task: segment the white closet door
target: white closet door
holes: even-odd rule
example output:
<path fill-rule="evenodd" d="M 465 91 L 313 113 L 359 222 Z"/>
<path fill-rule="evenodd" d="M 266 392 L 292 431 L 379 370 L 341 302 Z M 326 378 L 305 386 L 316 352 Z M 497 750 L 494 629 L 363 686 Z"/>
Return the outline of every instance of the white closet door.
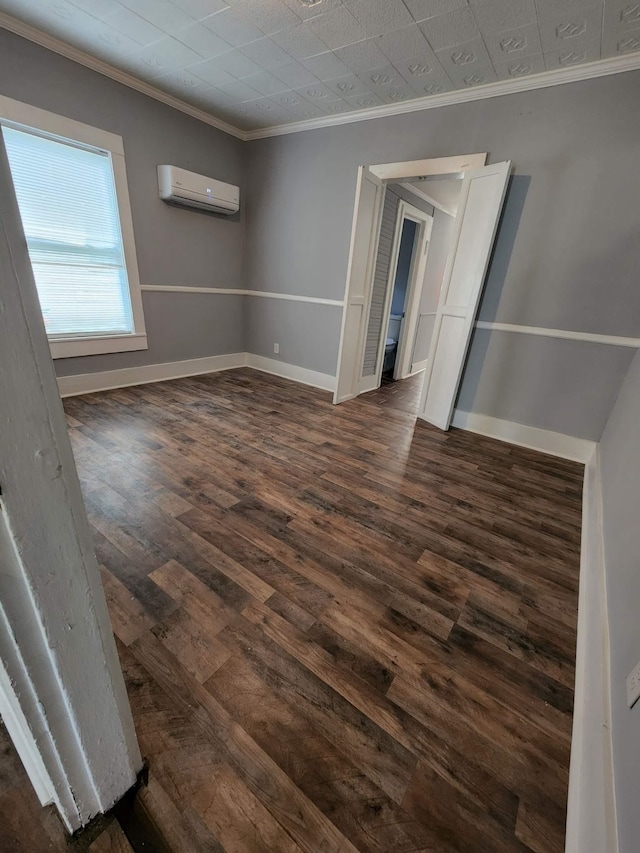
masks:
<path fill-rule="evenodd" d="M 437 311 L 419 412 L 419 416 L 444 430 L 449 427 L 472 331 L 505 197 L 511 165 L 510 160 L 493 165 L 467 171 L 463 179 L 452 247 L 445 272 Z"/>
<path fill-rule="evenodd" d="M 360 167 L 358 175 L 345 299 L 343 311 L 342 331 L 334 403 L 339 403 L 357 396 L 363 362 L 367 320 L 379 235 L 380 220 L 384 195 L 384 184 L 366 167 Z"/>

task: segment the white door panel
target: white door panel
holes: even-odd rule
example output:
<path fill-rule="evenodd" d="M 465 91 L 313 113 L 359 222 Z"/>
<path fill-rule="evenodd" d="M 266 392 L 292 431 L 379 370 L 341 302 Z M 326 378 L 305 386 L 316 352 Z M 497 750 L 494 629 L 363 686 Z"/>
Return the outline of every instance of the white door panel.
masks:
<path fill-rule="evenodd" d="M 465 172 L 463 181 L 451 251 L 444 276 L 431 344 L 419 413 L 420 417 L 445 430 L 449 428 L 450 422 L 489 261 L 504 201 L 511 165 L 509 161 Z"/>
<path fill-rule="evenodd" d="M 384 193 L 384 185 L 367 167 L 360 167 L 358 176 L 345 300 L 340 351 L 334 399 L 334 403 L 339 403 L 357 396 L 363 362 L 367 318 L 377 251 Z"/>

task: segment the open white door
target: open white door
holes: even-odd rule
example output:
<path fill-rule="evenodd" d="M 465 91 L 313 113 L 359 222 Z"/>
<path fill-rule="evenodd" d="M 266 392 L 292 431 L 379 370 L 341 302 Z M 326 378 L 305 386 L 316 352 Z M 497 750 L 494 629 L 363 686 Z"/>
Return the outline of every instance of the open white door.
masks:
<path fill-rule="evenodd" d="M 493 165 L 466 171 L 462 184 L 455 230 L 450 254 L 445 272 L 437 311 L 419 412 L 419 416 L 444 430 L 449 428 L 451 418 L 489 261 L 505 197 L 511 165 L 510 160 Z"/>
<path fill-rule="evenodd" d="M 360 167 L 358 172 L 347 279 L 334 403 L 339 403 L 357 396 L 361 374 L 372 284 L 376 259 L 384 193 L 384 183 L 366 167 Z"/>

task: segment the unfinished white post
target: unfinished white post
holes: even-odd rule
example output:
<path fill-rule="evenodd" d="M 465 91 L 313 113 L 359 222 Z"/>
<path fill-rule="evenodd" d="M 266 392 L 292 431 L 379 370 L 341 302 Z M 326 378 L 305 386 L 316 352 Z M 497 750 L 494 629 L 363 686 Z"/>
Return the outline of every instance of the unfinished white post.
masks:
<path fill-rule="evenodd" d="M 74 831 L 118 801 L 134 783 L 142 764 L 88 526 L 3 141 L 0 136 L 0 712 L 42 803 L 54 801 L 69 831 Z"/>

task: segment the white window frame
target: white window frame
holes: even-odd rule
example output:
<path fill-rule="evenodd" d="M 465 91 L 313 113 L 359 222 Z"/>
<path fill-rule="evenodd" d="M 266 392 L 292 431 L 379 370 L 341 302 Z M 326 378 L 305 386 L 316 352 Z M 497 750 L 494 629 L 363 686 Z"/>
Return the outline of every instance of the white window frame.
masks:
<path fill-rule="evenodd" d="M 0 123 L 6 122 L 23 126 L 27 131 L 31 129 L 51 134 L 107 151 L 111 157 L 132 311 L 134 332 L 115 335 L 93 335 L 82 337 L 57 338 L 49 340 L 51 354 L 54 359 L 148 349 L 134 234 L 125 163 L 123 138 L 115 134 L 0 95 Z"/>

